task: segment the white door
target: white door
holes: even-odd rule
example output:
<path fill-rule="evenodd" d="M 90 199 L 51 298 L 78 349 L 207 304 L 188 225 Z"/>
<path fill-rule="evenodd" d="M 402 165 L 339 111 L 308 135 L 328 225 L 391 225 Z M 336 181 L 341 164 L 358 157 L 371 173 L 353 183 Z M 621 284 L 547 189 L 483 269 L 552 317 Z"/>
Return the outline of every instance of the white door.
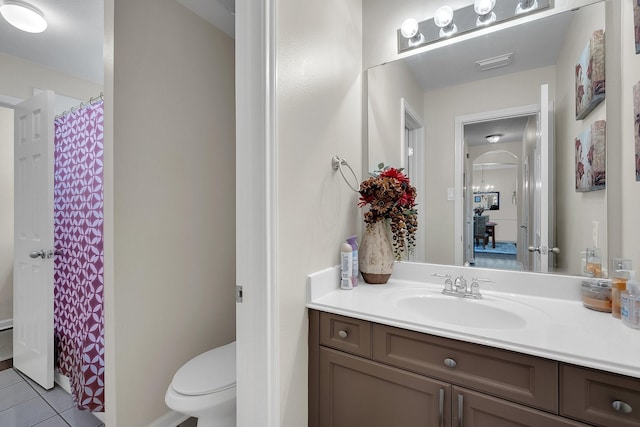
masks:
<path fill-rule="evenodd" d="M 53 345 L 53 284 L 54 269 L 53 260 L 54 237 L 53 202 L 54 142 L 53 91 L 45 91 L 16 106 L 14 116 L 14 161 L 15 189 L 14 212 L 15 216 L 14 229 L 13 365 L 47 390 L 53 387 L 54 350 Z"/>
<path fill-rule="evenodd" d="M 534 172 L 536 186 L 534 192 L 534 245 L 533 249 L 535 253 L 533 267 L 535 272 L 549 272 L 553 270 L 555 252 L 557 248 L 553 247 L 555 241 L 554 222 L 555 212 L 554 207 L 553 180 L 554 162 L 553 149 L 554 145 L 553 136 L 553 105 L 549 100 L 548 85 L 541 85 L 541 96 L 538 144 L 536 148 Z"/>

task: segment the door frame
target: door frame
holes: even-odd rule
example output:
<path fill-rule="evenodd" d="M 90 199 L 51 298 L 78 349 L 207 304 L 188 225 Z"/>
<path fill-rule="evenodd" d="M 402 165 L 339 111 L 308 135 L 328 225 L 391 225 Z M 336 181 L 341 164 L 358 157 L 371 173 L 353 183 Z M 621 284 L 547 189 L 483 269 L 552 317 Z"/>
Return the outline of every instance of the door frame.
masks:
<path fill-rule="evenodd" d="M 464 197 L 465 196 L 463 179 L 465 170 L 465 158 L 464 125 L 487 121 L 521 116 L 538 114 L 541 107 L 537 104 L 526 105 L 459 116 L 455 117 L 455 143 L 454 166 L 454 194 L 455 198 L 454 205 L 454 265 L 463 265 L 464 259 L 464 228 L 465 224 Z"/>
<path fill-rule="evenodd" d="M 243 301 L 236 303 L 237 377 L 237 427 L 259 426 L 278 427 L 280 423 L 279 314 L 278 263 L 277 157 L 276 98 L 276 0 L 257 2 L 249 0 L 236 0 L 236 82 L 242 82 L 236 86 L 236 286 L 242 286 Z"/>

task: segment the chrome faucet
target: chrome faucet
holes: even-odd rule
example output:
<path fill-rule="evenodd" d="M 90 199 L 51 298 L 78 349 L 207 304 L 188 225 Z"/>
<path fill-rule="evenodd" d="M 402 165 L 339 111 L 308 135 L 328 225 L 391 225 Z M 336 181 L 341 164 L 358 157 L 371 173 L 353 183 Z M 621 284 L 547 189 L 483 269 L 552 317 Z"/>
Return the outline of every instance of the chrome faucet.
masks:
<path fill-rule="evenodd" d="M 443 294 L 453 296 L 464 298 L 478 299 L 482 299 L 479 282 L 493 282 L 490 280 L 473 277 L 470 287 L 467 285 L 467 281 L 462 274 L 458 276 L 452 282 L 450 274 L 433 274 L 437 277 L 445 278 Z"/>

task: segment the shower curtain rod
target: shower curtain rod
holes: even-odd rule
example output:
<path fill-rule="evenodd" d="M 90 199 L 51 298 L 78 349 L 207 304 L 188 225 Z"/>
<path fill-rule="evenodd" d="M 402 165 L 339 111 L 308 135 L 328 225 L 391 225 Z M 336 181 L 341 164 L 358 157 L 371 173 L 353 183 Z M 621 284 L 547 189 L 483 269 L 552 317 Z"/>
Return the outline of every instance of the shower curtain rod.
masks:
<path fill-rule="evenodd" d="M 91 97 L 88 102 L 81 102 L 77 107 L 73 107 L 69 110 L 65 111 L 64 112 L 60 114 L 55 116 L 54 119 L 59 119 L 57 118 L 63 117 L 88 105 L 91 105 L 99 100 L 104 100 L 104 93 L 102 92 L 101 91 L 99 95 L 95 97 Z"/>

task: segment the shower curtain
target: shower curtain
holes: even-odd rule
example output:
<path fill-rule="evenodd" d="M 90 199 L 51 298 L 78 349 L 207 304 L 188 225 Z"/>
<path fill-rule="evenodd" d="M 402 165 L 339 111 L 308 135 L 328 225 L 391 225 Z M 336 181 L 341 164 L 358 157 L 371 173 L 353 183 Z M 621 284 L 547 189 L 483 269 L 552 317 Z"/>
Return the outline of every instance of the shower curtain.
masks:
<path fill-rule="evenodd" d="M 104 378 L 103 253 L 103 101 L 99 99 L 97 103 L 82 104 L 80 108 L 55 119 L 54 180 L 54 234 L 56 253 L 54 268 L 54 330 L 56 370 L 69 378 L 74 402 L 79 409 L 94 411 L 104 411 Z"/>

